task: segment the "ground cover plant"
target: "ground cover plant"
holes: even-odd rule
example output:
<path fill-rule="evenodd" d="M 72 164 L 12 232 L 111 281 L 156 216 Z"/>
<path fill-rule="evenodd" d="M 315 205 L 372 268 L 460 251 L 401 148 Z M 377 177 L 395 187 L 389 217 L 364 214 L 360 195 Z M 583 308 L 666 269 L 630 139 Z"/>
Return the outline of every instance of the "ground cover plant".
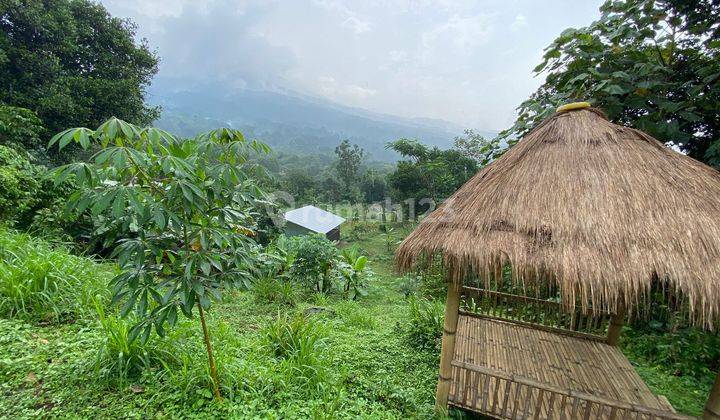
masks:
<path fill-rule="evenodd" d="M 352 241 L 359 254 L 365 255 L 375 276 L 367 286 L 367 295 L 356 301 L 345 299 L 341 287 L 326 293 L 308 292 L 302 284 L 287 282 L 293 296 L 291 306 L 282 299 L 263 299 L 255 288 L 229 291 L 206 312 L 206 320 L 212 333 L 223 403 L 214 402 L 213 385 L 201 332 L 192 320 L 178 319 L 176 326 L 163 337 L 152 334 L 146 343 L 137 340 L 130 344 L 126 337 L 135 320 L 120 318 L 117 306 L 108 306 L 110 290 L 104 287 L 105 305 L 97 309 L 95 301 L 88 301 L 79 315 L 47 323 L 42 316 L 1 316 L 0 324 L 0 411 L 17 419 L 41 416 L 106 417 L 121 412 L 127 417 L 204 417 L 208 416 L 308 418 L 432 418 L 442 319 L 442 298 L 437 295 L 434 277 L 413 276 L 414 287 L 407 286 L 409 278 L 396 276 L 384 239 L 374 225 L 351 230 L 362 233 Z M 623 346 L 641 376 L 656 393 L 666 395 L 680 412 L 699 415 L 713 378 L 709 371 L 698 377 L 676 373 L 677 366 L 662 366 L 634 349 L 636 335 L 630 326 L 625 330 Z M 83 257 L 75 257 L 38 239 L 4 230 L 2 243 L 11 243 L 13 252 L 29 253 L 36 246 L 81 262 L 87 267 L 80 279 L 91 284 L 99 277 L 105 285 L 113 276 L 112 267 Z M 656 345 L 657 358 L 663 354 L 663 341 L 646 332 L 641 334 Z M 394 227 L 399 238 L 405 235 L 413 226 L 398 224 Z M 685 346 L 696 346 L 694 336 L 687 336 Z"/>

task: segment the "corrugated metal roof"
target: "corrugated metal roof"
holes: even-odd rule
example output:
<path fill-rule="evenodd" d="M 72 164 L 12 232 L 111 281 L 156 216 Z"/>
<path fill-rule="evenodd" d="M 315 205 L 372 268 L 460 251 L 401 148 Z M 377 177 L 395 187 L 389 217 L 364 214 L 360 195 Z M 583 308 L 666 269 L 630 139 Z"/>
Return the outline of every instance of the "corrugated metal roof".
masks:
<path fill-rule="evenodd" d="M 285 220 L 293 223 L 318 233 L 326 233 L 343 223 L 345 219 L 334 214 L 313 206 L 310 205 L 289 211 L 284 214 Z"/>

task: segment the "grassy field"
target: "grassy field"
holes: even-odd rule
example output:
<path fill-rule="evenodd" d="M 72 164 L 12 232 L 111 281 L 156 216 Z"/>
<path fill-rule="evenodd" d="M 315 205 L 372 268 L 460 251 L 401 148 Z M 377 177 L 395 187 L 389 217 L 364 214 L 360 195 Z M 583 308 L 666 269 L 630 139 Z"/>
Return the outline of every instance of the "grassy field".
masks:
<path fill-rule="evenodd" d="M 5 310 L 0 321 L 0 417 L 15 418 L 48 417 L 92 417 L 159 418 L 219 416 L 241 418 L 431 418 L 439 353 L 434 346 L 420 346 L 408 339 L 409 306 L 406 294 L 418 287 L 392 272 L 392 247 L 411 227 L 396 226 L 389 236 L 371 224 L 350 224 L 343 233 L 345 244 L 356 244 L 367 257 L 374 275 L 367 296 L 356 302 L 342 300 L 338 295 L 304 294 L 293 289 L 286 298 L 269 301 L 251 291 L 231 292 L 208 313 L 223 386 L 224 402 L 216 403 L 212 398 L 200 328 L 196 320 L 185 320 L 164 339 L 154 338 L 146 345 L 127 342 L 127 330 L 131 321 L 119 320 L 105 305 L 109 292 L 101 287 L 112 275 L 112 267 L 54 250 L 26 236 L 0 231 L 0 243 L 15 250 L 28 248 L 36 263 L 52 258 L 52 264 L 40 268 L 4 255 L 5 264 L 15 264 L 14 273 L 30 272 L 39 277 L 62 276 L 72 270 L 74 277 L 87 279 L 71 285 L 76 295 L 62 294 L 68 303 L 58 301 L 53 309 L 54 290 L 47 290 L 47 301 L 36 303 L 35 315 Z M 709 384 L 674 376 L 635 357 L 633 363 L 655 392 L 666 395 L 681 412 L 700 414 Z M 285 358 L 278 356 L 284 350 L 272 344 L 283 340 L 277 327 L 297 322 L 302 342 L 297 356 Z M 0 289 L 0 302 L 7 302 L 12 292 Z M 304 353 L 305 344 L 312 349 Z"/>

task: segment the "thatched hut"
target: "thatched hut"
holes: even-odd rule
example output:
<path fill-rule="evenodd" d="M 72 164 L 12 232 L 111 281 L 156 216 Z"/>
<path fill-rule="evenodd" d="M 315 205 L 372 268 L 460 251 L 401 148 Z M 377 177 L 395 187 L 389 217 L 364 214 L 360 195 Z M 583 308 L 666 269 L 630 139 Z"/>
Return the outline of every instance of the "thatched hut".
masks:
<path fill-rule="evenodd" d="M 668 147 L 639 130 L 612 124 L 601 112 L 582 103 L 564 107 L 525 136 L 517 145 L 479 172 L 429 216 L 402 242 L 395 255 L 400 270 L 409 270 L 434 256 L 441 261 L 455 287 L 449 287 L 438 392 L 438 408 L 451 404 L 498 417 L 508 417 L 510 409 L 536 408 L 540 416 L 554 417 L 571 409 L 572 394 L 589 396 L 573 403 L 591 417 L 607 416 L 629 406 L 641 407 L 638 412 L 658 410 L 667 414 L 672 408 L 650 393 L 615 346 L 625 313 L 635 314 L 642 303 L 648 301 L 652 284 L 663 283 L 669 292 L 686 302 L 690 316 L 698 324 L 712 329 L 720 316 L 720 173 Z M 548 308 L 550 304 L 503 292 L 497 287 L 504 282 L 523 290 L 550 286 L 558 296 L 557 311 L 570 315 L 570 327 L 544 326 L 541 330 L 554 336 L 537 338 L 547 346 L 549 339 L 563 355 L 547 354 L 549 366 L 539 374 L 535 352 L 550 351 L 543 347 L 525 349 L 532 361 L 522 360 L 519 343 L 515 351 L 494 346 L 514 347 L 491 333 L 510 339 L 506 322 L 488 323 L 493 316 L 479 314 L 484 323 L 479 325 L 462 306 L 461 298 L 472 295 L 506 305 L 514 299 Z M 605 358 L 616 362 L 573 359 L 572 352 L 586 344 L 572 341 L 562 345 L 552 340 L 589 338 L 577 332 L 577 316 L 585 314 L 595 326 L 609 330 L 603 344 L 598 339 L 595 353 L 583 350 L 577 357 Z M 717 419 L 720 412 L 720 386 L 716 383 L 704 415 Z M 480 279 L 481 288 L 467 287 L 467 279 Z M 519 329 L 520 343 L 534 333 Z M 598 362 L 595 372 L 584 371 L 582 366 Z M 511 328 L 528 327 L 526 320 L 518 320 Z M 559 315 L 552 321 L 559 325 L 569 319 Z M 505 408 L 483 408 L 477 405 L 502 404 Z M 522 404 L 517 398 L 540 401 Z M 611 322 L 602 325 L 602 318 L 611 318 Z M 511 275 L 501 275 L 509 267 Z"/>

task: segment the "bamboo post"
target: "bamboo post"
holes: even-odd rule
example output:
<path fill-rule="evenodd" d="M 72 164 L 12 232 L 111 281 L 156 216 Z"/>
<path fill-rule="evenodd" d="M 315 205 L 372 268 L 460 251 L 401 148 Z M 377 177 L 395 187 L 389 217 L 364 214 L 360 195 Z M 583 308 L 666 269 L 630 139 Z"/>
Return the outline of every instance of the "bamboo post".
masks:
<path fill-rule="evenodd" d="M 713 386 L 705 406 L 703 414 L 703 419 L 708 420 L 713 419 L 715 420 L 720 419 L 720 373 L 716 378 Z"/>
<path fill-rule="evenodd" d="M 441 352 L 439 376 L 436 393 L 436 402 L 435 409 L 437 413 L 444 413 L 447 408 L 448 398 L 450 389 L 452 368 L 451 365 L 454 353 L 456 333 L 459 314 L 460 288 L 459 284 L 449 283 L 445 308 L 444 327 Z"/>
<path fill-rule="evenodd" d="M 618 313 L 613 314 L 609 322 L 606 343 L 613 346 L 617 346 L 618 344 L 625 316 L 625 310 L 624 306 L 619 306 L 617 312 Z"/>

